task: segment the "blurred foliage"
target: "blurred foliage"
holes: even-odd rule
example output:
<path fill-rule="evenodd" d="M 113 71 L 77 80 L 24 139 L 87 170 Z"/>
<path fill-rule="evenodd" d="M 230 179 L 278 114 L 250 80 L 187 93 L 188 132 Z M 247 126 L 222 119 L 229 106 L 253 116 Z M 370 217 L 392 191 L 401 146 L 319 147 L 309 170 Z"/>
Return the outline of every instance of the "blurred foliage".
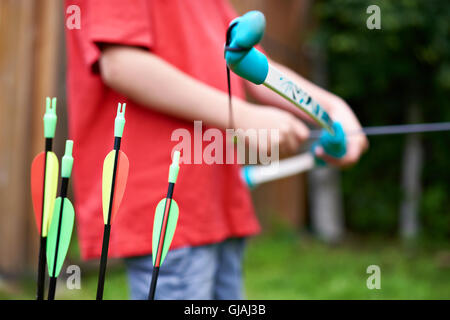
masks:
<path fill-rule="evenodd" d="M 420 111 L 420 121 L 429 122 L 450 121 L 450 109 L 447 104 L 450 93 L 450 1 L 441 0 L 406 0 L 386 1 L 364 0 L 314 1 L 313 13 L 318 26 L 310 38 L 310 44 L 319 48 L 326 56 L 329 75 L 329 89 L 344 98 L 353 108 L 364 126 L 407 123 L 408 108 L 416 104 Z M 374 231 L 389 234 L 397 230 L 399 208 L 402 191 L 400 185 L 402 155 L 405 137 L 372 137 L 370 150 L 357 166 L 343 174 L 343 181 L 347 221 L 351 229 L 362 232 Z M 423 192 L 420 205 L 422 229 L 424 235 L 443 239 L 450 236 L 450 204 L 449 191 L 450 171 L 448 167 L 450 152 L 448 145 L 450 138 L 449 133 L 435 133 L 422 135 L 425 152 L 424 166 L 422 178 Z M 381 17 L 381 29 L 368 29 L 365 22 L 373 14 L 365 12 L 370 5 L 379 5 Z"/>

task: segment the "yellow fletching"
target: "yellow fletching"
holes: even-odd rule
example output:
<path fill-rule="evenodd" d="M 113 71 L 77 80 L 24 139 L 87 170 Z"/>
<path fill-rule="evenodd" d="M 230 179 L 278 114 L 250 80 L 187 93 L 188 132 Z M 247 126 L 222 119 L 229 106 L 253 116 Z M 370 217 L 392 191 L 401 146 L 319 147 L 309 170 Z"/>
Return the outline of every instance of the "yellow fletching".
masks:
<path fill-rule="evenodd" d="M 43 217 L 42 236 L 47 237 L 49 226 L 52 218 L 57 191 L 59 165 L 57 157 L 54 152 L 47 152 L 46 165 L 45 179 L 44 202 Z"/>
<path fill-rule="evenodd" d="M 108 215 L 111 193 L 112 185 L 112 181 L 114 168 L 115 150 L 111 150 L 105 158 L 103 166 L 102 187 L 102 204 L 103 210 L 104 224 L 107 224 L 108 220 Z"/>

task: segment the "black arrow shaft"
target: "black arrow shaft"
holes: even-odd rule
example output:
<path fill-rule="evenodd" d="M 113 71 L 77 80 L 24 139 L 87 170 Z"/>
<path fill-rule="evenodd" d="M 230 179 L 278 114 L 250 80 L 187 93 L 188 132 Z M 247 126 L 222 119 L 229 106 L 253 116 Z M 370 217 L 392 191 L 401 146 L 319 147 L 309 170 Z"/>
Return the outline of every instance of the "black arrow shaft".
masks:
<path fill-rule="evenodd" d="M 102 249 L 100 263 L 98 283 L 97 290 L 96 300 L 102 300 L 103 298 L 104 286 L 106 274 L 107 260 L 108 256 L 110 235 L 111 227 L 111 217 L 114 198 L 115 185 L 117 169 L 118 158 L 120 149 L 121 141 L 121 137 L 115 137 L 114 144 L 115 155 L 114 160 L 113 172 L 111 188 L 109 205 L 107 222 L 104 226 L 103 240 L 102 245 Z"/>
<path fill-rule="evenodd" d="M 57 279 L 56 277 L 50 276 L 49 288 L 48 295 L 48 300 L 50 301 L 54 300 L 55 296 L 56 289 Z"/>
<path fill-rule="evenodd" d="M 154 300 L 155 295 L 156 287 L 159 271 L 159 265 L 158 267 L 154 266 L 153 268 L 152 277 L 149 294 L 148 299 L 149 300 Z"/>
<path fill-rule="evenodd" d="M 368 136 L 385 135 L 407 134 L 416 133 L 439 132 L 450 131 L 450 122 L 443 122 L 439 123 L 426 123 L 414 124 L 394 125 L 382 126 L 364 127 L 362 130 L 352 131 L 345 133 L 349 136 L 363 133 Z M 310 133 L 310 139 L 315 139 L 320 137 L 322 130 L 312 130 Z"/>
<path fill-rule="evenodd" d="M 104 287 L 106 271 L 109 245 L 109 241 L 110 235 L 111 225 L 105 223 L 104 228 L 103 236 L 102 251 L 100 263 L 100 266 L 98 282 L 96 300 L 102 300 L 103 298 Z"/>

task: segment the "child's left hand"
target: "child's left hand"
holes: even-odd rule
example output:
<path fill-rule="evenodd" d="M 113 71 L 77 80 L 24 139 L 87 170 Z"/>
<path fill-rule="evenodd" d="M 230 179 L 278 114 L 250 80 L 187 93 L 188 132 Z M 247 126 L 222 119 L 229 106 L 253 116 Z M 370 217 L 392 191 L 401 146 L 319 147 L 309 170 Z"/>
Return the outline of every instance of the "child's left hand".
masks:
<path fill-rule="evenodd" d="M 335 158 L 326 154 L 321 146 L 315 149 L 315 155 L 330 164 L 337 167 L 349 167 L 357 163 L 364 152 L 368 149 L 369 145 L 368 139 L 364 133 L 356 134 L 354 132 L 362 131 L 362 127 L 358 120 L 351 109 L 345 101 L 337 97 L 332 100 L 333 105 L 326 109 L 331 110 L 330 115 L 333 120 L 340 122 L 344 130 L 345 133 L 354 133 L 347 136 L 347 153 L 341 158 Z"/>

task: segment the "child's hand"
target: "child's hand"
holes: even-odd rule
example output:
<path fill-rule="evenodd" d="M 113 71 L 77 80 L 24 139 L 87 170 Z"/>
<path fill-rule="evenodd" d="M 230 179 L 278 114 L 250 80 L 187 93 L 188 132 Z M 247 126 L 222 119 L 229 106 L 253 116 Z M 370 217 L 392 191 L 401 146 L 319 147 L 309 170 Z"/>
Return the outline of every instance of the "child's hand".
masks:
<path fill-rule="evenodd" d="M 323 148 L 318 147 L 314 150 L 317 157 L 321 158 L 331 165 L 339 167 L 349 167 L 357 163 L 364 152 L 368 149 L 369 145 L 368 139 L 364 133 L 356 134 L 347 135 L 347 153 L 341 158 L 335 158 L 328 155 L 324 152 Z M 358 120 L 345 101 L 337 97 L 331 100 L 333 104 L 332 108 L 333 112 L 329 113 L 333 120 L 341 122 L 344 132 L 349 133 L 361 131 L 363 130 Z"/>
<path fill-rule="evenodd" d="M 347 151 L 345 155 L 341 158 L 335 158 L 326 154 L 321 146 L 315 148 L 314 152 L 317 157 L 321 158 L 329 164 L 334 166 L 343 168 L 350 167 L 358 162 L 361 156 L 368 147 L 368 143 L 367 139 L 364 134 L 358 134 L 358 135 L 347 136 Z M 347 130 L 344 128 L 345 131 L 349 131 Z"/>
<path fill-rule="evenodd" d="M 279 142 L 278 140 L 280 154 L 285 155 L 297 153 L 301 144 L 307 140 L 309 135 L 309 129 L 297 118 L 291 114 L 278 108 L 248 104 L 244 104 L 235 109 L 235 119 L 236 129 L 240 128 L 245 131 L 249 129 L 256 130 L 256 135 L 258 129 L 267 129 L 268 143 L 259 138 L 257 142 L 252 139 L 246 139 L 250 147 L 259 149 L 259 153 L 270 155 L 272 151 L 270 145 L 276 142 L 270 141 L 270 133 L 272 129 L 278 130 L 279 136 Z"/>

